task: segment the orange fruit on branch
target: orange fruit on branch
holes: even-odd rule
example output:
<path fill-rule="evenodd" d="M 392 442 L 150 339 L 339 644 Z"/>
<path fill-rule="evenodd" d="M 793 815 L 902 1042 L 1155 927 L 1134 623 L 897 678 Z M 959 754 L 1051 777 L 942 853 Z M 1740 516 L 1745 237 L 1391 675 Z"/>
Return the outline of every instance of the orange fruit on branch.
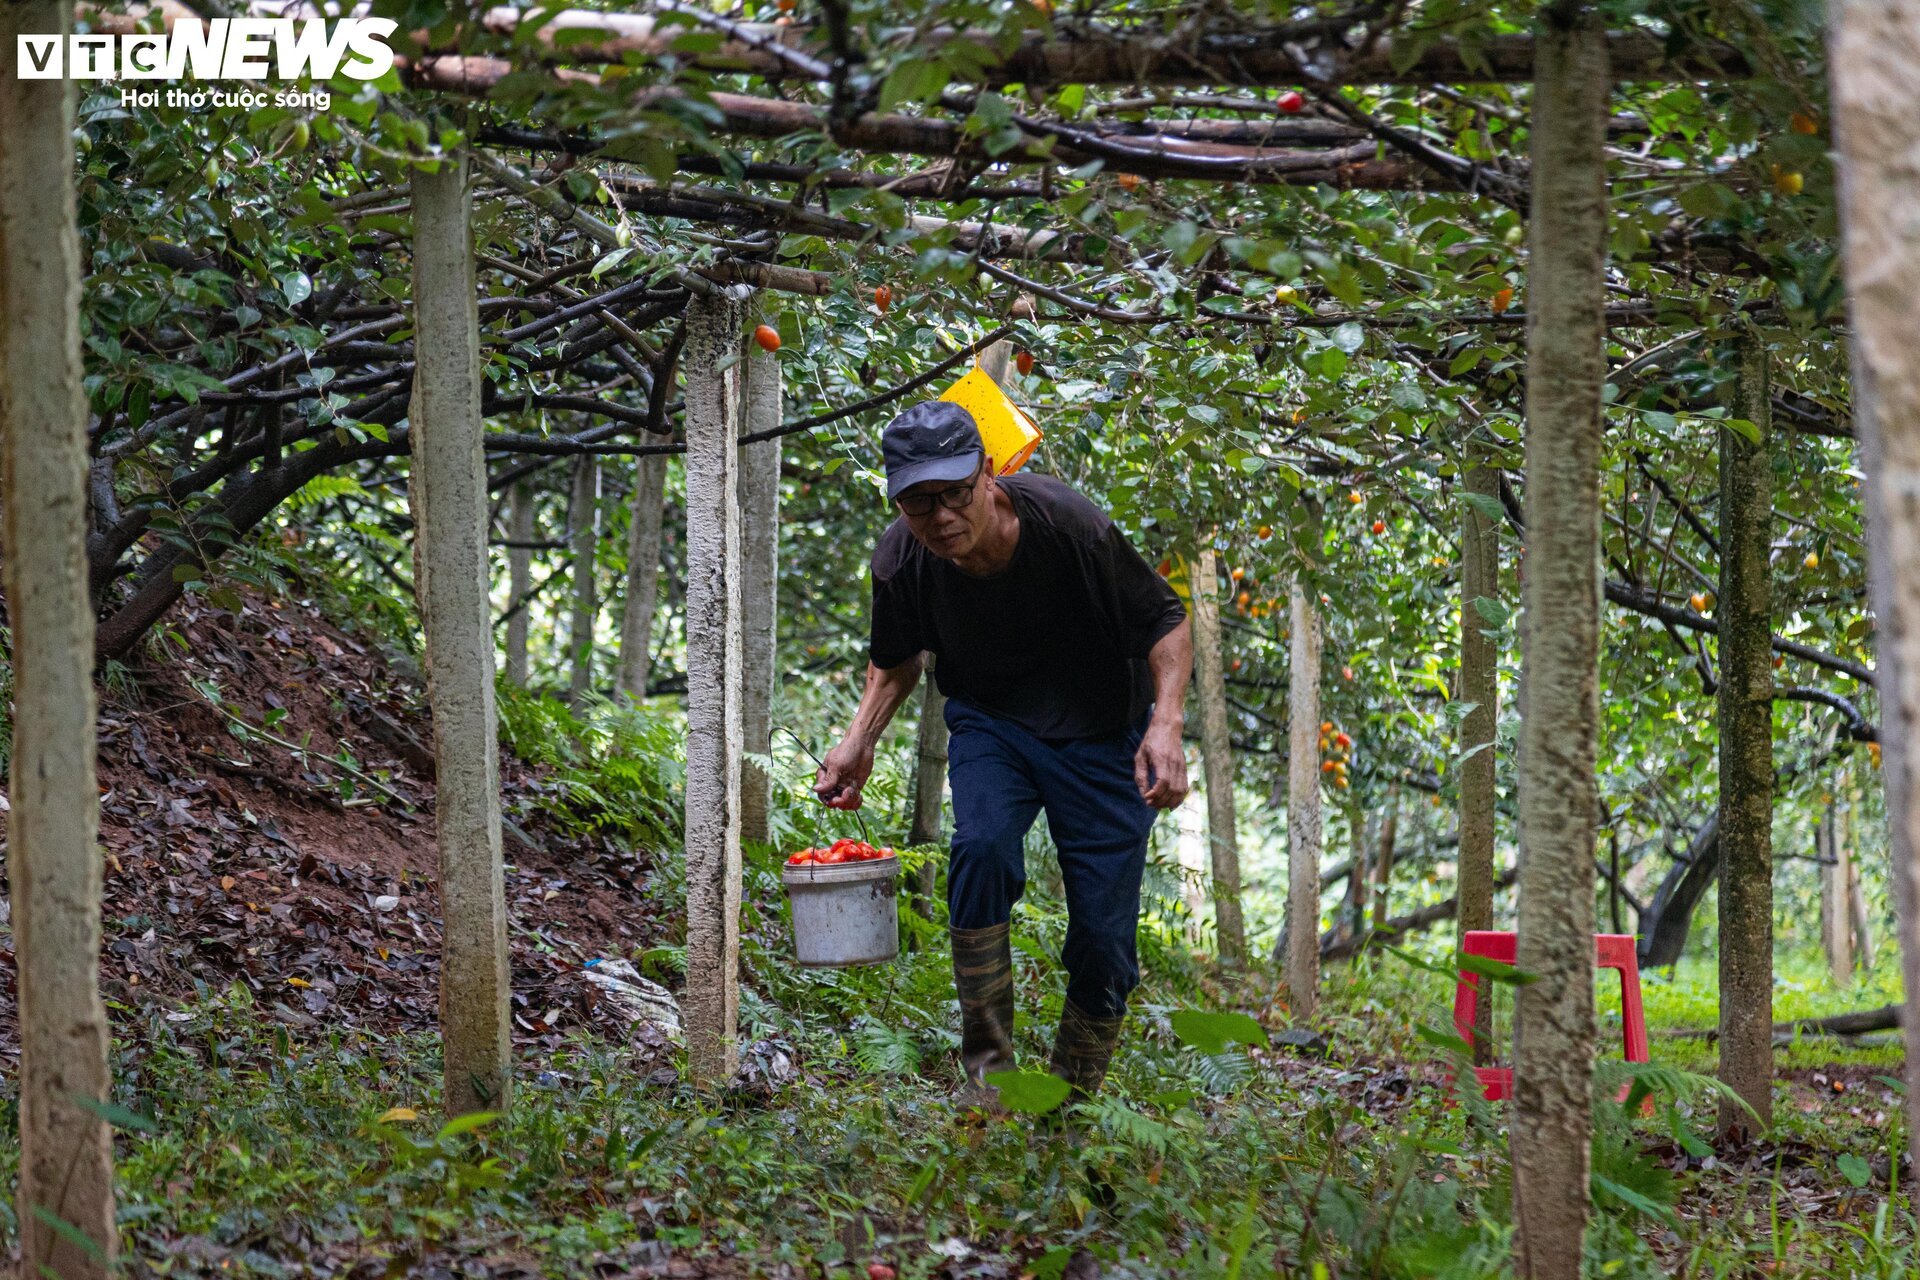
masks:
<path fill-rule="evenodd" d="M 1789 127 L 1792 133 L 1811 136 L 1817 134 L 1819 126 L 1817 121 L 1810 115 L 1796 111 L 1789 116 Z"/>
<path fill-rule="evenodd" d="M 1376 519 L 1371 526 L 1372 533 L 1377 536 L 1385 533 L 1386 527 L 1384 520 Z"/>
<path fill-rule="evenodd" d="M 1021 376 L 1026 376 L 1032 373 L 1035 363 L 1035 358 L 1031 352 L 1023 350 L 1017 353 L 1015 360 L 1016 367 Z"/>
<path fill-rule="evenodd" d="M 1503 314 L 1510 306 L 1515 292 L 1511 286 L 1504 286 L 1493 295 L 1490 305 L 1491 311 L 1495 314 Z"/>
<path fill-rule="evenodd" d="M 1139 175 L 1128 172 L 1122 172 L 1116 175 L 1116 183 L 1123 190 L 1131 192 L 1137 189 L 1142 181 Z"/>
<path fill-rule="evenodd" d="M 875 288 L 872 295 L 874 304 L 883 315 L 889 310 L 892 297 L 891 289 L 888 285 L 882 284 Z"/>
<path fill-rule="evenodd" d="M 1350 490 L 1348 497 L 1349 504 L 1358 505 L 1364 501 L 1363 497 L 1358 490 Z"/>
<path fill-rule="evenodd" d="M 754 340 L 765 351 L 771 353 L 777 351 L 781 345 L 781 339 L 779 333 L 771 326 L 763 323 L 757 326 L 753 334 Z"/>

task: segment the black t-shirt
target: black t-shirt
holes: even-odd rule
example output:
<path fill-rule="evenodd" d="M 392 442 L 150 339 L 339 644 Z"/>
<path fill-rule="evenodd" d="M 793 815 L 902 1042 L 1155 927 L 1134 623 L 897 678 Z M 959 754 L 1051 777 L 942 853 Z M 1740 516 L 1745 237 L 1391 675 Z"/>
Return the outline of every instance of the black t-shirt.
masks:
<path fill-rule="evenodd" d="M 884 530 L 872 559 L 873 591 L 870 656 L 875 667 L 892 668 L 926 650 L 938 656 L 935 674 L 940 690 L 1049 739 L 1096 737 L 1121 732 L 1151 703 L 1153 691 L 1146 658 L 1154 645 L 1187 616 L 1179 598 L 1132 547 L 1107 515 L 1067 485 L 1049 475 L 1025 474 L 998 479 L 1020 521 L 1020 536 L 1010 565 L 990 577 L 974 577 L 934 555 L 897 518 Z"/>

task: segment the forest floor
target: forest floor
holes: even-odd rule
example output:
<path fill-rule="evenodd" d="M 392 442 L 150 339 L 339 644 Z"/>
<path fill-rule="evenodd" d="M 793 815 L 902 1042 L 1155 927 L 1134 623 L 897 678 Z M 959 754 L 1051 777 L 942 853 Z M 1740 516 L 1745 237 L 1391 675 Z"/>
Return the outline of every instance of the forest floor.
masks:
<path fill-rule="evenodd" d="M 102 692 L 100 769 L 107 925 L 101 975 L 114 1025 L 121 1212 L 132 1276 L 858 1276 L 949 1277 L 1500 1275 L 1508 1242 L 1504 1130 L 1497 1107 L 1448 1105 L 1445 979 L 1384 953 L 1329 971 L 1323 1019 L 1330 1051 L 1199 1043 L 1180 1024 L 1192 1011 L 1245 1010 L 1274 1032 L 1289 1021 L 1269 978 L 1221 976 L 1177 938 L 1143 937 L 1147 973 L 1110 1091 L 1063 1127 L 1025 1115 L 984 1122 L 955 1108 L 951 992 L 938 930 L 910 920 L 912 949 L 885 970 L 806 973 L 785 964 L 773 851 L 749 854 L 742 1073 L 724 1094 L 701 1097 L 682 1084 L 674 1045 L 649 1026 L 635 1031 L 581 974 L 590 958 L 624 956 L 672 986 L 679 957 L 676 869 L 633 830 L 669 799 L 673 770 L 584 776 L 569 760 L 641 754 L 580 742 L 574 755 L 526 729 L 528 709 L 508 708 L 528 757 L 502 752 L 519 1091 L 510 1115 L 470 1130 L 439 1128 L 431 734 L 410 664 L 295 602 L 248 598 L 241 613 L 182 607 L 172 655 L 121 674 Z M 1888 1193 L 1904 1143 L 1897 1044 L 1807 1039 L 1779 1049 L 1775 1132 L 1754 1144 L 1711 1147 L 1710 1043 L 1660 1033 L 1713 1025 L 1711 964 L 1646 977 L 1660 1107 L 1652 1120 L 1597 1108 L 1594 1275 L 1912 1275 L 1912 1213 Z M 1031 895 L 1018 920 L 1022 1061 L 1039 1066 L 1057 1007 L 1059 906 Z M 1831 1013 L 1899 998 L 1893 956 L 1844 993 L 1799 958 L 1782 956 L 1778 1017 Z M 0 896 L 0 1179 L 11 1182 L 17 1054 L 11 935 Z M 0 1206 L 0 1244 L 13 1241 L 12 1205 Z"/>

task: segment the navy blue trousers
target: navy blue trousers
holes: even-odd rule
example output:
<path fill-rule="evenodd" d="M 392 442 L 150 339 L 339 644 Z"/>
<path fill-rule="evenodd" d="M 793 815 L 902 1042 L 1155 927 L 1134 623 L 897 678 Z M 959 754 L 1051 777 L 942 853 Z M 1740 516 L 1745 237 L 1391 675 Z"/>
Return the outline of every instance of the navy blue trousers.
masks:
<path fill-rule="evenodd" d="M 1043 808 L 1061 867 L 1070 918 L 1062 958 L 1068 974 L 1067 997 L 1094 1017 L 1121 1015 L 1139 976 L 1136 947 L 1141 887 L 1148 837 L 1157 814 L 1138 794 L 1132 766 L 1145 729 L 1146 717 L 1127 731 L 1102 738 L 1042 740 L 1018 725 L 951 698 L 944 705 L 949 732 L 949 773 L 955 817 L 948 883 L 949 924 L 958 929 L 984 928 L 1006 922 L 1025 887 L 1024 837 Z"/>

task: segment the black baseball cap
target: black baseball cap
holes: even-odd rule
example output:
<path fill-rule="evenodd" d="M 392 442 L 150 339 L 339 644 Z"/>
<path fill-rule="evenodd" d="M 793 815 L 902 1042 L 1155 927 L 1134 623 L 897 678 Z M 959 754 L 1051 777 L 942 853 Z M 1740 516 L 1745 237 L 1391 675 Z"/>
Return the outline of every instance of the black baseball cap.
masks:
<path fill-rule="evenodd" d="M 951 401 L 933 400 L 917 404 L 895 418 L 883 431 L 882 442 L 889 501 L 911 487 L 924 482 L 965 480 L 973 476 L 985 451 L 977 423 L 966 409 Z"/>

